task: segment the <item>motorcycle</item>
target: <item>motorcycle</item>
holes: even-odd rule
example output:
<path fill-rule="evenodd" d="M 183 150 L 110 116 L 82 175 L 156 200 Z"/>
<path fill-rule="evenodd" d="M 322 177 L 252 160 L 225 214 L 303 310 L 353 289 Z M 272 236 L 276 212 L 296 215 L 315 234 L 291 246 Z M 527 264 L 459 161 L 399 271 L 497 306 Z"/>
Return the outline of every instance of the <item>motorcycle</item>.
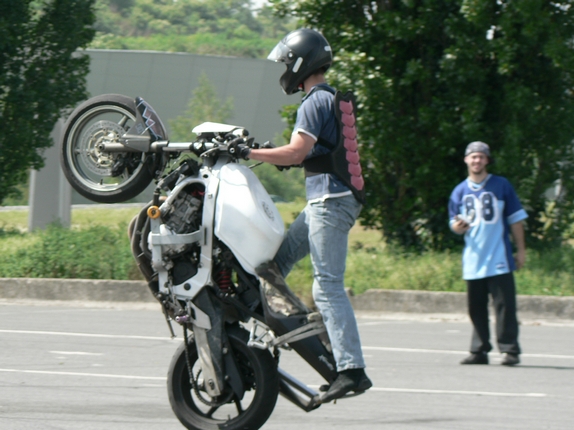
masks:
<path fill-rule="evenodd" d="M 170 142 L 160 117 L 144 99 L 110 94 L 91 98 L 76 108 L 66 121 L 61 146 L 61 163 L 68 182 L 82 195 L 99 203 L 116 203 L 132 199 L 155 181 L 153 198 L 130 223 L 128 230 L 133 255 L 153 295 L 160 303 L 172 337 L 175 323 L 183 329 L 183 341 L 169 365 L 167 386 L 170 404 L 179 421 L 189 429 L 258 429 L 268 420 L 280 394 L 308 413 L 321 405 L 320 394 L 279 367 L 281 351 L 294 350 L 330 385 L 336 377 L 336 367 L 327 333 L 320 314 L 307 307 L 289 288 L 272 259 L 284 238 L 284 223 L 272 200 L 250 167 L 238 162 L 237 144 L 260 147 L 243 127 L 207 122 L 193 128 L 196 138 L 193 142 Z"/>

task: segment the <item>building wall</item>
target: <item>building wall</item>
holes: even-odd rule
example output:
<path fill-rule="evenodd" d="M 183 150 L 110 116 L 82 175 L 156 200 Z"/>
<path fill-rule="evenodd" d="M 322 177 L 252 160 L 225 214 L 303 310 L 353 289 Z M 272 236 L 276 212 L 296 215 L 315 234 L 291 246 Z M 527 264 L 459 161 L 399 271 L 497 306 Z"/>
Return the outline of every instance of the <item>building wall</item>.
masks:
<path fill-rule="evenodd" d="M 281 133 L 285 126 L 281 119 L 279 112 L 283 105 L 299 103 L 299 96 L 285 96 L 279 85 L 279 78 L 284 69 L 283 65 L 266 60 L 215 56 L 207 56 L 177 53 L 107 50 L 87 50 L 91 58 L 91 71 L 88 77 L 88 91 L 92 96 L 109 93 L 117 93 L 135 97 L 140 96 L 151 104 L 167 126 L 169 120 L 183 114 L 194 89 L 198 86 L 198 79 L 204 72 L 215 87 L 222 101 L 232 96 L 235 110 L 229 121 L 233 124 L 246 127 L 259 141 L 273 140 L 276 134 Z"/>
<path fill-rule="evenodd" d="M 279 78 L 285 67 L 267 60 L 216 56 L 206 56 L 190 54 L 140 51 L 102 50 L 87 50 L 91 59 L 90 72 L 87 78 L 87 88 L 91 96 L 114 93 L 135 97 L 140 95 L 154 107 L 169 131 L 169 121 L 183 114 L 202 73 L 206 74 L 211 83 L 216 88 L 219 99 L 223 101 L 232 96 L 234 111 L 228 122 L 246 128 L 257 142 L 273 141 L 283 132 L 285 125 L 280 116 L 279 112 L 283 106 L 300 102 L 300 96 L 285 96 L 279 85 Z M 53 171 L 59 167 L 58 151 L 50 150 L 45 152 L 46 168 L 32 174 L 32 190 L 48 189 L 54 192 L 34 192 L 30 199 L 31 212 L 29 228 L 42 228 L 48 223 L 59 220 L 65 224 L 69 223 L 69 216 L 61 208 L 69 206 L 69 190 L 62 191 L 62 173 Z M 90 201 L 72 191 L 71 203 L 90 203 Z M 139 197 L 138 201 L 148 201 L 151 194 L 151 187 Z M 56 127 L 53 134 L 56 145 L 59 139 L 59 131 Z M 190 141 L 194 137 L 190 129 Z"/>

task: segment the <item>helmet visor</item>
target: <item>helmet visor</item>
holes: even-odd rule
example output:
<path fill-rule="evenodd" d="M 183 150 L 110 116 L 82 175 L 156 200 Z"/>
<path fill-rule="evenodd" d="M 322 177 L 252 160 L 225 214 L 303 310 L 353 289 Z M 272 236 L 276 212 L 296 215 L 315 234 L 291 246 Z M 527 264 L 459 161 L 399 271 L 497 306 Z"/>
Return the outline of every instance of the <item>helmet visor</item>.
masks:
<path fill-rule="evenodd" d="M 294 56 L 291 51 L 289 47 L 285 45 L 281 40 L 273 49 L 266 59 L 277 62 L 282 62 L 287 64 L 293 61 Z"/>

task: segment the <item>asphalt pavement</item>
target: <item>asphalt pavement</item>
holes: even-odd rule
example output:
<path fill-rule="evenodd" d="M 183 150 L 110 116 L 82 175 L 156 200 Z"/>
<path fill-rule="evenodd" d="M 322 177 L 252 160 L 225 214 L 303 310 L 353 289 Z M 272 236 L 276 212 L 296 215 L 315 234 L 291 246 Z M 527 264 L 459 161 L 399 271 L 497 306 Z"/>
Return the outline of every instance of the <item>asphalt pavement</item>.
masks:
<path fill-rule="evenodd" d="M 361 429 L 572 429 L 574 425 L 574 320 L 521 319 L 522 363 L 515 367 L 501 366 L 499 353 L 490 353 L 491 364 L 487 366 L 462 366 L 457 363 L 466 356 L 470 340 L 471 324 L 465 314 L 357 312 L 368 373 L 375 386 L 363 395 L 325 405 L 307 414 L 281 397 L 272 416 L 263 428 L 268 430 Z M 0 428 L 6 430 L 34 429 L 43 430 L 92 430 L 183 429 L 170 409 L 165 386 L 169 362 L 182 337 L 172 339 L 157 303 L 126 303 L 116 302 L 0 299 Z M 291 351 L 281 355 L 280 367 L 315 388 L 324 381 Z"/>

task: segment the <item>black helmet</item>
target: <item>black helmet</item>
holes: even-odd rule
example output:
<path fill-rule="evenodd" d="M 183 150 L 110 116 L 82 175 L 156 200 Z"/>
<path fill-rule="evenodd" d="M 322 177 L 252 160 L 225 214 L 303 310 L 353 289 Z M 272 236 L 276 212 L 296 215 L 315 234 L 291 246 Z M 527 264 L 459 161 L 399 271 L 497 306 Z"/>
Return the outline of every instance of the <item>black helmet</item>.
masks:
<path fill-rule="evenodd" d="M 287 70 L 280 78 L 280 84 L 284 92 L 288 95 L 293 94 L 301 90 L 299 86 L 310 76 L 322 68 L 326 71 L 332 63 L 332 54 L 330 45 L 323 35 L 315 30 L 302 28 L 295 30 L 287 34 L 275 47 L 268 56 L 268 59 L 277 62 L 285 62 Z"/>

